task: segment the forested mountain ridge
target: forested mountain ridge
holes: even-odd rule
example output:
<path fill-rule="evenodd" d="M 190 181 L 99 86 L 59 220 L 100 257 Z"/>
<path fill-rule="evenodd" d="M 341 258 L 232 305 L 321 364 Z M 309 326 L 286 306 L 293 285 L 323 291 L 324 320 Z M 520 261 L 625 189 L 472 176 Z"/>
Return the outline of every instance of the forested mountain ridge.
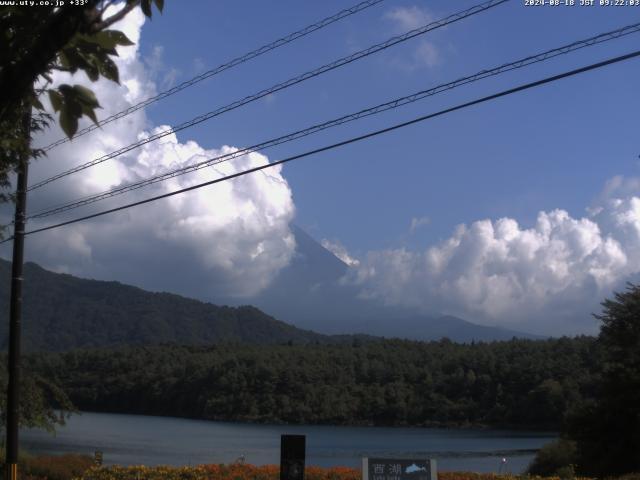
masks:
<path fill-rule="evenodd" d="M 252 306 L 232 307 L 214 305 L 168 293 L 154 293 L 120 283 L 81 279 L 70 275 L 50 272 L 33 263 L 26 263 L 24 267 L 23 346 L 26 351 L 43 350 L 61 351 L 76 348 L 123 345 L 152 345 L 172 342 L 180 344 L 201 345 L 221 342 L 270 343 L 327 343 L 352 340 L 344 337 L 332 337 L 297 328 L 277 320 Z M 9 314 L 9 286 L 11 263 L 0 259 L 0 311 Z M 0 322 L 0 341 L 4 347 L 8 334 L 8 322 Z"/>
<path fill-rule="evenodd" d="M 560 429 L 567 414 L 589 398 L 599 367 L 597 344 L 592 336 L 535 341 L 523 340 L 488 343 L 458 344 L 445 340 L 427 343 L 397 340 L 329 345 L 241 345 L 132 347 L 35 354 L 24 360 L 28 368 L 60 385 L 79 409 L 90 411 L 175 416 L 215 420 L 278 423 L 438 426 L 481 426 Z"/>
<path fill-rule="evenodd" d="M 432 319 L 404 317 L 400 319 L 392 316 L 383 321 L 384 310 L 371 305 L 356 314 L 361 316 L 371 314 L 371 321 L 350 334 L 323 334 L 280 321 L 254 306 L 221 306 L 169 293 L 157 293 L 112 281 L 91 280 L 49 271 L 30 261 L 24 264 L 23 321 L 23 348 L 27 351 L 45 350 L 62 351 L 77 348 L 106 347 L 121 345 L 154 345 L 172 343 L 183 345 L 205 345 L 214 343 L 241 342 L 254 344 L 307 343 L 332 343 L 351 342 L 355 337 L 360 341 L 372 341 L 377 338 L 361 333 L 384 323 L 389 327 L 378 331 L 380 335 L 406 337 L 417 331 L 434 339 L 446 337 L 461 341 L 500 339 L 511 338 L 519 333 L 496 328 L 475 325 L 454 317 Z M 8 317 L 11 263 L 0 259 L 0 311 Z M 8 322 L 0 322 L 0 348 L 5 348 L 8 332 Z M 335 273 L 335 264 L 340 262 L 336 258 L 324 274 L 329 277 Z M 314 311 L 317 305 L 312 302 L 307 310 Z M 326 322 L 337 321 L 329 315 Z M 301 292 L 294 292 L 288 298 L 295 297 Z M 288 302 L 287 298 L 280 298 L 281 303 Z"/>

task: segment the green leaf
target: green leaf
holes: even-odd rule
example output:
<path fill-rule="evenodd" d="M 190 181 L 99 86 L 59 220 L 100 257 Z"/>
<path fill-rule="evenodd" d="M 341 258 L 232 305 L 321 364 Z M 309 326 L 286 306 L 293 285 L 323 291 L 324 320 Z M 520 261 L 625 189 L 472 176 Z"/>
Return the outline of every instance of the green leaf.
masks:
<path fill-rule="evenodd" d="M 106 41 L 103 41 L 104 45 L 99 44 L 95 39 L 98 34 L 90 35 L 78 35 L 74 43 L 74 47 L 87 54 L 94 53 L 103 53 L 113 54 L 115 51 L 115 44 L 107 39 L 102 39 Z"/>
<path fill-rule="evenodd" d="M 89 117 L 97 127 L 99 125 L 94 109 L 91 108 L 87 106 L 86 106 L 84 107 L 83 108 L 83 113 Z"/>
<path fill-rule="evenodd" d="M 120 83 L 119 78 L 119 74 L 117 66 L 110 58 L 106 57 L 103 60 L 100 66 L 100 73 L 106 78 L 115 82 L 119 84 Z"/>
<path fill-rule="evenodd" d="M 120 45 L 125 46 L 135 45 L 123 32 L 115 30 L 104 30 L 91 35 L 82 35 L 81 39 L 87 42 L 96 44 L 107 50 L 114 50 L 116 46 Z"/>
<path fill-rule="evenodd" d="M 101 33 L 106 33 L 115 41 L 117 45 L 126 46 L 130 46 L 135 44 L 122 32 L 115 30 L 106 30 Z"/>
<path fill-rule="evenodd" d="M 49 98 L 53 108 L 55 112 L 57 112 L 61 110 L 63 105 L 63 96 L 57 91 L 49 88 L 48 92 Z"/>
<path fill-rule="evenodd" d="M 93 91 L 81 85 L 74 85 L 73 88 L 75 94 L 82 103 L 92 108 L 100 107 L 99 103 Z"/>
<path fill-rule="evenodd" d="M 45 109 L 39 98 L 35 97 L 34 97 L 32 101 L 32 106 L 39 110 L 44 111 Z"/>
<path fill-rule="evenodd" d="M 78 45 L 68 49 L 65 52 L 70 68 L 77 70 L 79 69 L 83 69 L 92 82 L 99 79 L 99 70 L 96 61 L 95 53 L 86 51 Z"/>
<path fill-rule="evenodd" d="M 78 118 L 82 115 L 83 104 L 79 101 L 78 94 L 74 87 L 67 84 L 63 84 L 58 87 L 58 89 L 62 95 L 63 99 L 61 110 L 61 115 L 63 111 L 64 112 L 69 115 Z"/>
<path fill-rule="evenodd" d="M 63 111 L 66 111 L 70 115 L 77 119 L 81 117 L 83 113 L 83 104 L 78 101 L 76 97 L 65 98 L 65 103 L 63 107 Z"/>
<path fill-rule="evenodd" d="M 84 70 L 88 77 L 92 82 L 94 82 L 98 80 L 100 75 L 100 72 L 98 68 L 92 65 L 88 64 L 83 70 Z"/>
<path fill-rule="evenodd" d="M 159 11 L 162 13 L 164 6 L 164 0 L 154 0 L 154 2 Z"/>
<path fill-rule="evenodd" d="M 73 94 L 72 93 L 73 87 L 67 84 L 63 84 L 59 85 L 58 89 L 61 94 L 66 97 Z"/>
<path fill-rule="evenodd" d="M 66 48 L 61 52 L 59 57 L 61 66 L 69 69 L 73 72 L 77 71 L 80 67 L 84 69 L 85 60 L 79 55 L 80 50 L 75 46 Z"/>
<path fill-rule="evenodd" d="M 66 53 L 66 50 L 62 50 L 59 54 L 59 59 L 60 65 L 64 68 L 69 68 L 69 69 L 73 68 L 69 59 Z"/>
<path fill-rule="evenodd" d="M 75 134 L 77 130 L 78 124 L 78 118 L 72 114 L 66 109 L 62 109 L 60 116 L 60 125 L 63 130 L 70 140 Z"/>
<path fill-rule="evenodd" d="M 141 3 L 141 7 L 143 12 L 148 18 L 152 18 L 151 0 L 142 0 Z"/>

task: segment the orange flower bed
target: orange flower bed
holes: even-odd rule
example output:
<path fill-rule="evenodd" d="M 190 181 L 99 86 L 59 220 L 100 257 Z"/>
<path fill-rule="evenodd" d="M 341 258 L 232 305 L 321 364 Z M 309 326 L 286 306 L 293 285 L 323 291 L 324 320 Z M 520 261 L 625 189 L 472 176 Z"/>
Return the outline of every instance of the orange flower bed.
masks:
<path fill-rule="evenodd" d="M 237 464 L 221 465 L 201 465 L 193 467 L 171 467 L 167 466 L 151 467 L 140 466 L 126 467 L 119 466 L 96 468 L 91 468 L 75 480 L 279 480 L 279 466 L 275 465 L 258 466 Z M 311 466 L 305 468 L 305 480 L 361 480 L 361 470 L 344 467 L 335 467 L 327 468 Z M 517 480 L 521 479 L 534 480 L 539 477 L 508 475 L 484 474 L 468 472 L 440 472 L 437 480 Z M 561 480 L 555 477 L 549 477 L 544 480 Z"/>

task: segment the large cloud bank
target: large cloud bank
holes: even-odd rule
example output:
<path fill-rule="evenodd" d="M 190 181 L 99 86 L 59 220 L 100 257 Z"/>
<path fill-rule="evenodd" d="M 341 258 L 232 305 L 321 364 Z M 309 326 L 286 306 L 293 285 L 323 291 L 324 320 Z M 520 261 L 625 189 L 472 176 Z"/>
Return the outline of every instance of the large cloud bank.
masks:
<path fill-rule="evenodd" d="M 275 168 L 84 223 L 77 224 L 28 237 L 27 254 L 29 259 L 55 270 L 102 279 L 116 279 L 146 287 L 211 298 L 212 294 L 231 296 L 251 295 L 265 287 L 279 270 L 288 264 L 295 248 L 295 240 L 288 227 L 295 212 L 290 189 L 279 168 Z M 234 150 L 226 145 L 216 149 L 206 149 L 192 141 L 180 143 L 174 134 L 124 155 L 30 193 L 30 212 L 55 204 L 160 173 L 178 165 L 195 162 Z M 103 79 L 93 84 L 82 75 L 56 74 L 55 83 L 84 83 L 94 90 L 102 106 L 98 116 L 104 118 L 156 93 L 154 74 L 140 57 L 137 47 L 144 18 L 141 12 L 135 10 L 114 28 L 123 30 L 137 45 L 119 49 L 120 56 L 117 60 L 122 86 Z M 141 136 L 168 128 L 164 126 L 153 128 L 142 110 L 51 151 L 48 157 L 33 164 L 30 184 L 134 142 Z M 266 156 L 255 153 L 145 188 L 105 203 L 96 204 L 89 210 L 78 210 L 65 217 L 51 218 L 30 224 L 33 228 L 59 220 L 171 191 L 267 163 Z M 63 136 L 57 125 L 34 141 L 43 146 Z"/>
<path fill-rule="evenodd" d="M 352 272 L 351 281 L 360 286 L 364 296 L 379 298 L 387 303 L 455 314 L 489 324 L 514 325 L 523 324 L 542 332 L 576 332 L 593 330 L 595 323 L 589 313 L 599 311 L 598 303 L 640 270 L 640 191 L 637 181 L 614 178 L 608 185 L 596 208 L 590 209 L 590 215 L 576 219 L 563 210 L 540 212 L 534 225 L 526 229 L 511 218 L 477 221 L 468 226 L 460 225 L 450 237 L 441 243 L 419 252 L 397 249 L 369 252 Z"/>
<path fill-rule="evenodd" d="M 640 272 L 640 179 L 613 178 L 588 214 L 579 219 L 562 210 L 540 212 L 534 225 L 523 226 L 513 219 L 482 220 L 458 227 L 447 240 L 419 251 L 400 249 L 373 251 L 356 260 L 338 241 L 322 243 L 352 267 L 347 282 L 358 286 L 362 296 L 380 299 L 388 304 L 414 307 L 430 313 L 449 313 L 483 323 L 518 327 L 544 333 L 570 333 L 594 331 L 596 324 L 589 314 L 599 310 L 598 303 Z M 87 277 L 118 280 L 157 290 L 165 290 L 205 299 L 253 296 L 266 286 L 291 259 L 296 245 L 289 227 L 295 211 L 290 188 L 277 167 L 126 211 L 28 237 L 26 257 L 48 268 Z M 173 135 L 34 192 L 29 197 L 31 211 L 160 173 L 183 163 L 194 163 L 233 150 L 228 146 L 208 150 L 192 141 L 181 142 Z M 32 183 L 136 141 L 140 137 L 168 127 L 151 125 L 143 110 L 51 151 L 49 157 L 35 163 L 30 174 Z M 144 62 L 135 46 L 120 49 L 119 65 L 122 86 L 103 80 L 93 84 L 79 75 L 55 74 L 55 81 L 89 85 L 96 93 L 103 107 L 99 117 L 106 117 L 152 95 L 170 72 L 163 72 L 158 58 Z M 30 224 L 33 228 L 84 213 L 175 190 L 269 162 L 266 156 L 253 154 L 149 187 L 70 215 Z M 138 45 L 144 16 L 136 10 L 117 26 Z M 63 135 L 56 126 L 35 141 L 44 146 Z M 428 225 L 428 219 L 413 219 L 411 230 Z M 9 207 L 2 214 L 5 223 L 11 219 Z"/>

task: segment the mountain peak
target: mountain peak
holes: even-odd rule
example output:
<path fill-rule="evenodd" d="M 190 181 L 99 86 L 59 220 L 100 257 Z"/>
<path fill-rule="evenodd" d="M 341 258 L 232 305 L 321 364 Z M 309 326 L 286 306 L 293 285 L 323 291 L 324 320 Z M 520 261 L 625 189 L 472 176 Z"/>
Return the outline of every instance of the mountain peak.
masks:
<path fill-rule="evenodd" d="M 24 316 L 25 344 L 28 349 L 63 349 L 81 346 L 103 346 L 119 344 L 175 343 L 198 344 L 226 341 L 255 343 L 306 342 L 335 342 L 326 335 L 345 335 L 360 334 L 404 338 L 412 340 L 438 340 L 444 336 L 458 342 L 504 340 L 514 338 L 542 338 L 502 328 L 478 325 L 456 317 L 425 313 L 407 308 L 386 305 L 377 299 L 364 298 L 359 287 L 343 281 L 350 267 L 297 226 L 291 226 L 296 242 L 296 251 L 290 264 L 281 271 L 267 288 L 257 295 L 240 299 L 210 298 L 208 303 L 168 293 L 152 293 L 123 283 L 81 279 L 67 274 L 52 273 L 31 262 L 25 263 Z M 10 262 L 0 260 L 0 275 L 4 275 L 5 281 L 0 283 L 0 304 L 8 312 Z M 0 336 L 7 336 L 5 323 L 0 325 Z M 222 308 L 213 303 L 236 305 Z"/>
<path fill-rule="evenodd" d="M 291 225 L 296 239 L 296 252 L 290 264 L 280 272 L 268 287 L 257 295 L 242 300 L 256 305 L 280 319 L 297 326 L 328 334 L 346 334 L 361 333 L 418 340 L 435 340 L 446 337 L 458 342 L 500 340 L 507 340 L 513 337 L 528 338 L 542 338 L 530 334 L 501 328 L 478 325 L 456 317 L 439 315 L 436 311 L 430 315 L 411 309 L 386 305 L 375 299 L 364 299 L 358 286 L 346 284 L 343 279 L 350 268 L 297 225 Z"/>

